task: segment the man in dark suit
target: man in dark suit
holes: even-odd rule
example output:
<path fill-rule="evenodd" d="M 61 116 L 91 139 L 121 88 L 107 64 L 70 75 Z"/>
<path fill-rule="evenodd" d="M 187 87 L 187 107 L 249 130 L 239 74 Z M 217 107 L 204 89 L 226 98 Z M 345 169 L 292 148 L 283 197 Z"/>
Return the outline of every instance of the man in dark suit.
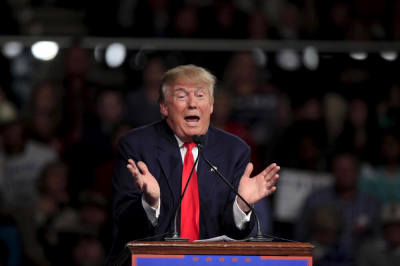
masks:
<path fill-rule="evenodd" d="M 186 156 L 193 156 L 191 161 L 199 155 L 197 147 L 189 148 L 193 135 L 205 135 L 203 154 L 236 187 L 241 195 L 252 205 L 276 191 L 275 184 L 278 178 L 279 166 L 273 163 L 256 176 L 250 177 L 254 165 L 249 163 L 250 151 L 248 145 L 235 136 L 210 126 L 210 119 L 213 109 L 213 90 L 215 83 L 215 77 L 203 68 L 192 65 L 175 67 L 165 73 L 160 91 L 160 107 L 164 120 L 131 131 L 120 140 L 119 148 L 120 156 L 113 179 L 113 215 L 115 235 L 109 263 L 113 260 L 126 243 L 132 240 L 150 237 L 154 239 L 163 239 L 167 233 L 173 233 L 173 220 L 185 182 L 183 178 L 186 162 Z M 181 234 L 191 240 L 209 238 L 224 234 L 237 239 L 246 237 L 252 230 L 253 222 L 250 208 L 229 189 L 216 175 L 204 161 L 200 159 L 188 188 L 189 195 L 185 194 L 191 202 L 186 210 L 183 203 L 181 213 L 180 225 L 181 230 L 188 222 L 183 219 L 188 216 L 193 217 L 194 233 L 187 236 L 181 231 Z M 194 188 L 191 183 L 196 184 Z"/>

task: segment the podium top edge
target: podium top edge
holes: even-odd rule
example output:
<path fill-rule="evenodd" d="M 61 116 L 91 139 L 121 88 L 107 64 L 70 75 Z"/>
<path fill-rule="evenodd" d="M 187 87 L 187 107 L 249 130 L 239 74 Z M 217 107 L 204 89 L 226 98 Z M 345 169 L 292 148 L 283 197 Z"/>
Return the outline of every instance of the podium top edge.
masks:
<path fill-rule="evenodd" d="M 278 256 L 311 256 L 314 247 L 312 244 L 303 242 L 243 242 L 239 241 L 229 242 L 178 242 L 156 241 L 132 241 L 127 244 L 127 246 L 130 250 L 132 254 L 158 254 L 162 255 L 171 254 L 179 255 L 192 254 L 215 254 L 228 255 L 232 254 Z"/>

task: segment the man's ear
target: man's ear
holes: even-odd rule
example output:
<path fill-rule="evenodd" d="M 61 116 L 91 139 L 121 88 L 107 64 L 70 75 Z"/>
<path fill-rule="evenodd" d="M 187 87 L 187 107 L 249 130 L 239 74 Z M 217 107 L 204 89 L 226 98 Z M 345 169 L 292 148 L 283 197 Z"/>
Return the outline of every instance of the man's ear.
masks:
<path fill-rule="evenodd" d="M 168 117 L 168 109 L 166 104 L 164 103 L 160 103 L 160 110 L 161 114 L 165 117 Z"/>

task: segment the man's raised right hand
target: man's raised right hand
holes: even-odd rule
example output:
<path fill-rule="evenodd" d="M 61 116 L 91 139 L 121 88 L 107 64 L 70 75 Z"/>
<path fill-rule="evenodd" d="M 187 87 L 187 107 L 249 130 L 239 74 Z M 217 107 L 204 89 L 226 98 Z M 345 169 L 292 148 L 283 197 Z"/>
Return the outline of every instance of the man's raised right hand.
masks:
<path fill-rule="evenodd" d="M 127 167 L 134 179 L 134 180 L 139 188 L 143 193 L 144 199 L 150 206 L 154 208 L 158 208 L 158 205 L 160 197 L 160 189 L 159 185 L 157 181 L 154 177 L 149 171 L 146 164 L 144 162 L 140 161 L 136 164 L 134 160 L 128 159 Z"/>

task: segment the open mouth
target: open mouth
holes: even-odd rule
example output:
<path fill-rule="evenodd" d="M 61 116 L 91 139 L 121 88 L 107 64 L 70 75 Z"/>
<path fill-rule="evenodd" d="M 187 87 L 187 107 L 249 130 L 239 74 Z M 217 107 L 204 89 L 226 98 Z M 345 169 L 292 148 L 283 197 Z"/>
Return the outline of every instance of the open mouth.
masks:
<path fill-rule="evenodd" d="M 192 116 L 185 116 L 184 118 L 186 122 L 193 123 L 198 122 L 200 119 L 200 117 L 195 115 L 190 115 Z"/>

